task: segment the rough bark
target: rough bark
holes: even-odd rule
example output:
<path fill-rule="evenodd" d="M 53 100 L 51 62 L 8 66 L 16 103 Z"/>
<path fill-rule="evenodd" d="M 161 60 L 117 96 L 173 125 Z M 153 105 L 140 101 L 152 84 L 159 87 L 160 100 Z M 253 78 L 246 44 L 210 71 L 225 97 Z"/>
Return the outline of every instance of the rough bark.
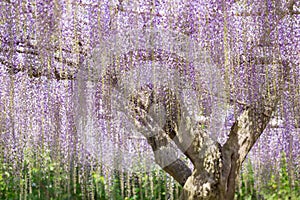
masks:
<path fill-rule="evenodd" d="M 185 200 L 204 199 L 210 200 L 217 199 L 221 199 L 221 191 L 219 186 L 220 176 L 220 170 L 222 166 L 221 150 L 221 146 L 217 143 L 211 140 L 209 140 L 206 146 L 198 149 L 200 159 L 194 167 L 193 173 L 187 180 L 183 188 L 183 192 L 181 198 L 181 199 Z"/>
<path fill-rule="evenodd" d="M 247 108 L 241 115 L 234 124 L 230 132 L 228 140 L 223 147 L 210 139 L 204 139 L 203 136 L 199 136 L 194 140 L 201 140 L 205 141 L 206 145 L 199 145 L 193 143 L 194 148 L 199 148 L 200 155 L 198 155 L 198 159 L 194 166 L 195 168 L 191 176 L 186 181 L 181 199 L 195 200 L 193 199 L 223 199 L 225 200 L 234 198 L 235 188 L 235 182 L 237 178 L 243 161 L 250 150 L 265 128 L 271 117 L 277 101 L 276 100 L 268 105 L 263 105 L 252 108 Z"/>

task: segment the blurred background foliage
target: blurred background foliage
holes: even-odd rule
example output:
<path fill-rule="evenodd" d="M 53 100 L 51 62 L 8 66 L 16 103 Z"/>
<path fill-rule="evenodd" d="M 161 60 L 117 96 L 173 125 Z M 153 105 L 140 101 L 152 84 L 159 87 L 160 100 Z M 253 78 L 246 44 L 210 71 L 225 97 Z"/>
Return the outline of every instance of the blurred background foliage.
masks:
<path fill-rule="evenodd" d="M 65 169 L 57 162 L 55 162 L 46 152 L 37 158 L 37 154 L 32 157 L 26 157 L 23 163 L 21 173 L 17 177 L 9 163 L 2 163 L 3 159 L 0 160 L 0 199 L 7 199 L 11 200 L 18 199 L 31 199 L 35 200 L 42 199 L 59 199 L 63 200 L 72 199 L 91 199 L 104 200 L 108 199 L 119 200 L 138 200 L 142 199 L 147 200 L 151 200 L 178 199 L 182 190 L 181 186 L 162 170 L 157 169 L 151 172 L 137 173 L 114 171 L 110 179 L 105 178 L 103 169 L 90 166 L 77 166 L 72 169 Z M 256 176 L 250 159 L 246 160 L 237 185 L 235 199 L 242 200 L 256 200 L 260 199 L 279 200 L 299 199 L 300 195 L 300 185 L 299 180 L 291 180 L 288 170 L 288 166 L 286 160 L 286 155 L 282 152 L 279 171 L 270 171 L 269 174 L 265 174 L 264 181 L 258 182 L 255 177 Z M 294 171 L 299 174 L 298 170 Z"/>

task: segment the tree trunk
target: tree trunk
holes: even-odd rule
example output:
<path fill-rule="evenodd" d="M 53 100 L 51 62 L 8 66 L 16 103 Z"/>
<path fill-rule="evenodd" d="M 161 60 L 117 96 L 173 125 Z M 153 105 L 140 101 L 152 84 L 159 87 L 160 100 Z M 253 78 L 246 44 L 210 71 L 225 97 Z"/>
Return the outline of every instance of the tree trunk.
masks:
<path fill-rule="evenodd" d="M 199 170 L 195 169 L 192 174 L 188 179 L 184 186 L 182 195 L 181 196 L 181 200 L 230 200 L 234 198 L 235 188 L 235 179 L 230 180 L 230 184 L 232 187 L 227 190 L 225 189 L 224 184 L 221 183 L 220 179 L 216 179 L 214 180 L 210 178 L 216 174 L 210 174 L 206 176 L 202 176 L 204 175 L 199 173 Z"/>
<path fill-rule="evenodd" d="M 228 200 L 234 198 L 235 188 L 235 181 L 237 177 L 239 170 L 237 163 L 238 157 L 234 154 L 232 155 L 231 160 L 226 162 L 223 159 L 223 155 L 222 148 L 219 144 L 215 143 L 216 144 L 209 145 L 203 156 L 203 160 L 197 162 L 194 166 L 195 167 L 191 176 L 187 180 L 184 185 L 183 190 L 181 197 L 182 200 Z M 223 173 L 229 171 L 229 174 Z"/>
<path fill-rule="evenodd" d="M 237 178 L 242 164 L 248 153 L 262 133 L 269 121 L 276 106 L 278 99 L 274 98 L 269 98 L 268 100 L 262 101 L 264 103 L 247 107 L 235 122 L 231 128 L 228 139 L 224 145 L 222 146 L 210 138 L 200 129 L 196 129 L 199 134 L 196 134 L 192 147 L 185 152 L 191 159 L 194 165 L 194 170 L 185 183 L 183 189 L 182 200 L 211 200 L 215 199 L 222 200 L 229 200 L 234 199 L 235 187 L 235 182 Z"/>

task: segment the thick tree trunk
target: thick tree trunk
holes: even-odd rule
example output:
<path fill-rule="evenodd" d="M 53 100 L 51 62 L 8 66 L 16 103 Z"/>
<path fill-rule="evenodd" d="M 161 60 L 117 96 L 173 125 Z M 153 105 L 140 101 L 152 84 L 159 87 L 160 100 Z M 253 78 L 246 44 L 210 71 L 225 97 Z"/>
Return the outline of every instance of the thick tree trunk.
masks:
<path fill-rule="evenodd" d="M 193 158 L 197 157 L 195 152 L 198 152 L 198 158 L 193 160 L 194 170 L 185 183 L 183 189 L 183 193 L 181 197 L 182 200 L 211 200 L 215 199 L 222 200 L 230 200 L 234 198 L 235 188 L 235 182 L 237 178 L 242 164 L 248 153 L 267 125 L 277 104 L 277 99 L 268 99 L 268 101 L 263 101 L 263 104 L 253 106 L 245 109 L 245 110 L 236 121 L 232 127 L 227 142 L 222 147 L 211 139 L 206 137 L 204 133 L 198 134 L 198 139 L 195 138 L 195 141 L 202 141 L 202 145 L 198 142 L 193 142 L 193 149 L 197 149 L 196 150 L 191 157 Z"/>
<path fill-rule="evenodd" d="M 205 166 L 195 168 L 192 174 L 187 180 L 183 188 L 183 192 L 181 196 L 181 200 L 201 200 L 203 199 L 208 200 L 225 199 L 221 197 L 223 196 L 222 191 L 224 191 L 220 186 L 220 168 L 217 166 L 213 166 L 215 165 L 219 165 L 218 162 L 219 159 L 208 161 L 212 163 L 209 164 L 215 163 L 210 167 L 212 167 L 211 169 L 207 168 L 203 167 Z"/>
<path fill-rule="evenodd" d="M 195 164 L 194 169 L 191 176 L 186 181 L 183 188 L 183 192 L 181 196 L 181 200 L 228 200 L 234 198 L 235 186 L 235 181 L 237 177 L 239 170 L 237 163 L 237 156 L 233 155 L 230 162 L 234 164 L 224 165 L 229 163 L 223 161 L 222 148 L 218 143 L 214 143 L 206 147 L 208 147 L 204 153 L 202 160 L 198 160 Z M 223 173 L 223 171 L 230 171 L 229 175 Z"/>
<path fill-rule="evenodd" d="M 181 196 L 181 200 L 230 200 L 234 198 L 235 190 L 235 181 L 237 173 L 234 173 L 234 176 L 231 176 L 231 179 L 226 181 L 230 186 L 229 190 L 224 189 L 226 188 L 222 182 L 220 178 L 214 179 L 210 178 L 216 176 L 217 176 L 218 172 L 205 175 L 202 173 L 197 169 L 195 169 L 192 174 L 188 179 L 184 186 L 182 195 Z"/>

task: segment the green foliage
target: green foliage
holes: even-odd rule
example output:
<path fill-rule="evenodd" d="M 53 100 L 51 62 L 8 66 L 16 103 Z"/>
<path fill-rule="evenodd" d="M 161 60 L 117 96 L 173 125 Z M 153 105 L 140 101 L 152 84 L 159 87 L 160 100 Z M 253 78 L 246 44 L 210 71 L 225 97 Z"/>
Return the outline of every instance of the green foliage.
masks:
<path fill-rule="evenodd" d="M 71 173 L 64 170 L 61 166 L 59 162 L 53 160 L 50 156 L 49 151 L 44 151 L 39 155 L 35 154 L 31 154 L 31 150 L 27 150 L 24 154 L 23 160 L 19 166 L 11 166 L 7 163 L 4 163 L 3 160 L 0 160 L 0 177 L 2 178 L 2 182 L 0 178 L 0 199 L 30 199 L 34 200 L 47 199 L 77 199 L 81 196 L 80 191 L 73 193 L 70 191 L 75 191 L 74 186 L 71 182 Z"/>
<path fill-rule="evenodd" d="M 266 199 L 275 200 L 290 200 L 290 199 L 294 200 L 300 199 L 300 192 L 299 183 L 296 179 L 293 186 L 289 177 L 285 153 L 282 153 L 280 165 L 279 176 L 277 176 L 274 174 L 271 175 L 271 178 L 268 184 L 264 189 L 263 191 L 266 198 Z"/>
<path fill-rule="evenodd" d="M 299 181 L 295 180 L 293 185 L 291 184 L 291 180 L 288 173 L 288 169 L 286 161 L 286 157 L 284 153 L 283 153 L 281 158 L 279 174 L 277 175 L 273 173 L 270 177 L 270 179 L 266 185 L 260 185 L 260 191 L 259 193 L 255 187 L 255 178 L 253 168 L 251 163 L 249 160 L 246 167 L 246 171 L 242 173 L 240 181 L 241 181 L 240 187 L 236 190 L 235 199 L 242 200 L 261 200 L 259 199 L 266 200 L 300 200 L 300 188 Z"/>
<path fill-rule="evenodd" d="M 235 197 L 236 199 L 245 200 L 256 200 L 260 198 L 260 196 L 256 190 L 254 184 L 255 183 L 254 178 L 254 173 L 252 165 L 249 159 L 246 168 L 246 173 L 242 173 L 241 178 L 241 185 L 236 193 Z"/>
<path fill-rule="evenodd" d="M 161 170 L 153 170 L 152 172 L 136 173 L 122 173 L 115 171 L 112 175 L 109 180 L 103 175 L 101 171 L 92 169 L 91 167 L 76 165 L 66 167 L 57 159 L 52 158 L 48 152 L 42 152 L 39 156 L 25 153 L 24 159 L 22 162 L 22 167 L 17 174 L 15 167 L 5 162 L 0 157 L 0 199 L 6 199 L 10 200 L 21 199 L 37 200 L 41 199 L 50 200 L 88 199 L 107 200 L 151 200 L 178 199 L 180 193 L 182 189 L 178 184 L 175 184 L 173 180 Z M 278 175 L 274 173 L 270 176 L 270 179 L 266 185 L 259 185 L 259 192 L 255 183 L 255 177 L 253 167 L 250 161 L 247 162 L 245 171 L 241 174 L 240 186 L 236 192 L 235 198 L 242 200 L 257 200 L 261 199 L 272 200 L 300 199 L 299 181 L 294 180 L 292 185 L 289 175 L 285 155 L 282 154 L 280 169 Z"/>
<path fill-rule="evenodd" d="M 99 174 L 95 172 L 93 172 L 92 174 L 93 182 L 94 186 L 95 184 L 95 198 L 101 200 L 105 200 L 107 197 L 107 195 L 105 191 L 105 178 Z"/>
<path fill-rule="evenodd" d="M 179 190 L 179 186 L 174 184 L 166 174 L 162 170 L 149 173 L 130 174 L 126 173 L 115 172 L 109 181 L 98 171 L 94 171 L 89 167 L 76 165 L 73 169 L 69 166 L 67 169 L 59 160 L 53 160 L 48 152 L 43 152 L 38 156 L 25 153 L 24 159 L 22 162 L 22 168 L 17 175 L 14 167 L 0 160 L 0 199 L 15 200 L 15 199 L 44 200 L 65 200 L 74 199 L 121 200 L 125 199 L 130 200 L 140 200 L 138 199 L 150 200 L 167 199 L 169 195 L 178 196 Z M 171 187 L 175 190 L 170 191 Z"/>
<path fill-rule="evenodd" d="M 112 198 L 114 199 L 137 200 L 143 199 L 146 200 L 151 200 L 168 199 L 168 197 L 172 196 L 175 198 L 181 190 L 181 186 L 173 182 L 170 177 L 169 177 L 161 170 L 156 170 L 149 173 L 143 173 L 131 174 L 129 180 L 123 179 L 124 190 L 126 190 L 125 195 L 124 193 L 125 198 L 121 198 L 120 180 L 120 176 L 116 176 L 117 180 L 114 181 L 114 185 L 113 189 L 118 194 L 117 198 Z M 127 174 L 123 174 L 123 178 L 129 175 Z"/>

